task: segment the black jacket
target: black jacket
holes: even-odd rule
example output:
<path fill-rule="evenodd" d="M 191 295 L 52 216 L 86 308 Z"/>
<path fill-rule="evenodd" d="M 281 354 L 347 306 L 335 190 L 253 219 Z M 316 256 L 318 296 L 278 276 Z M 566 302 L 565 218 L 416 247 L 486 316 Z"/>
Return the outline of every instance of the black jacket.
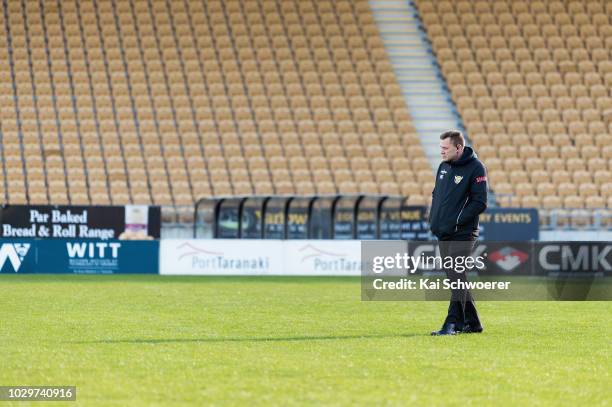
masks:
<path fill-rule="evenodd" d="M 436 176 L 435 187 L 432 193 L 432 202 L 429 220 L 432 233 L 440 240 L 463 240 L 478 236 L 478 217 L 487 207 L 487 180 L 486 169 L 471 147 L 465 147 L 462 156 L 456 161 L 450 163 L 442 162 L 439 167 Z"/>

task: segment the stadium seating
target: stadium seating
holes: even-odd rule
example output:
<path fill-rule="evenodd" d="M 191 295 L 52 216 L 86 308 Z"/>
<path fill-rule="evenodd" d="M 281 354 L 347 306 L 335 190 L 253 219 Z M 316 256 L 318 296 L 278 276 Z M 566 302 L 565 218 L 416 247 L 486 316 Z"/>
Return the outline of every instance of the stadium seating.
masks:
<path fill-rule="evenodd" d="M 0 15 L 0 93 L 3 175 L 0 194 L 11 204 L 129 204 L 192 205 L 198 198 L 215 195 L 375 193 L 411 195 L 410 203 L 424 203 L 431 190 L 431 170 L 420 145 L 366 0 L 221 1 L 143 0 L 88 1 L 62 0 L 54 1 L 4 1 Z"/>
<path fill-rule="evenodd" d="M 603 0 L 557 1 L 498 0 L 494 1 L 439 1 L 417 0 L 416 4 L 441 68 L 471 140 L 488 167 L 490 179 L 498 201 L 502 206 L 522 206 L 565 210 L 557 211 L 559 225 L 568 224 L 570 211 L 575 227 L 585 223 L 585 209 L 612 208 L 612 73 L 612 2 Z"/>

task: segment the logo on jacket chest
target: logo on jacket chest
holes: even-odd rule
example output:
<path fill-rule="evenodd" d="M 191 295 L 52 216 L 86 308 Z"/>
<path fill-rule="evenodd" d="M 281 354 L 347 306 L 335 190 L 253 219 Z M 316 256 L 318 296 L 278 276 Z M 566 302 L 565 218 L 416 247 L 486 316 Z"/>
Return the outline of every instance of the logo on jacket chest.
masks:
<path fill-rule="evenodd" d="M 440 173 L 439 179 L 444 179 L 444 177 L 447 172 L 446 170 L 441 170 Z"/>
<path fill-rule="evenodd" d="M 455 176 L 454 179 L 455 184 L 459 184 L 463 178 L 463 176 Z"/>

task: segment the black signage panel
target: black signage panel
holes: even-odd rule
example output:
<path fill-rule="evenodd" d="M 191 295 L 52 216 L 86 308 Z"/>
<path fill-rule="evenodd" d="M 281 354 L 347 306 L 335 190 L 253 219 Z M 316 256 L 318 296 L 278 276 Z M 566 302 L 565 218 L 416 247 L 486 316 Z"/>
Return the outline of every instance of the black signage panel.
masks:
<path fill-rule="evenodd" d="M 96 239 L 100 240 L 117 239 L 159 239 L 161 226 L 161 209 L 157 206 L 136 205 L 118 206 L 87 206 L 13 205 L 8 205 L 1 208 L 0 213 L 0 238 L 47 238 L 70 239 Z"/>

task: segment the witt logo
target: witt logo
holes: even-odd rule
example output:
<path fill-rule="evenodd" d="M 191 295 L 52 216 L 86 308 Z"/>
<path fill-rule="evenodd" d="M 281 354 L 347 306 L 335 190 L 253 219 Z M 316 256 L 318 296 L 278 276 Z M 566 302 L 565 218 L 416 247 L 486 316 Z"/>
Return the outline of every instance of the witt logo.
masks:
<path fill-rule="evenodd" d="M 510 272 L 522 264 L 526 262 L 529 257 L 527 253 L 518 250 L 508 246 L 492 253 L 488 258 L 492 261 L 506 272 Z"/>
<path fill-rule="evenodd" d="M 19 268 L 20 268 L 23 261 L 29 250 L 31 245 L 26 243 L 21 244 L 21 243 L 7 243 L 1 245 L 0 250 L 0 270 L 3 269 L 7 260 L 10 262 L 15 272 L 18 272 Z"/>
<path fill-rule="evenodd" d="M 111 258 L 117 258 L 119 249 L 121 247 L 121 243 L 73 243 L 67 242 L 66 245 L 67 251 L 69 258 L 106 258 L 110 255 Z"/>

